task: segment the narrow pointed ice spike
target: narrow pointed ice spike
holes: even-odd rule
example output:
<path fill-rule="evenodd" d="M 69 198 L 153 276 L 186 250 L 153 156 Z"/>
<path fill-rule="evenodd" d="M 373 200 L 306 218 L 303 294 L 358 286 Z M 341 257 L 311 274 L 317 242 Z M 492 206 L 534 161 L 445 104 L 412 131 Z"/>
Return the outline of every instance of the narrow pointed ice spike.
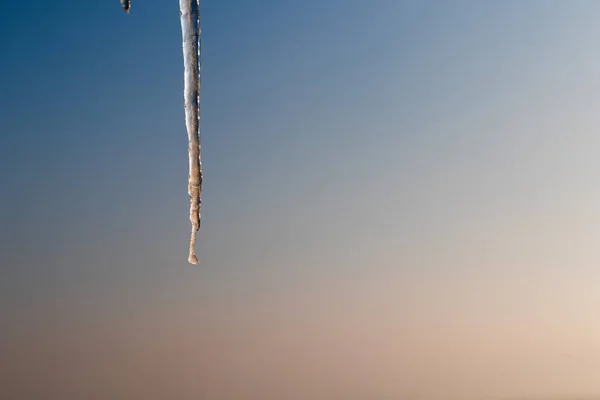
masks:
<path fill-rule="evenodd" d="M 189 171 L 188 184 L 188 193 L 190 197 L 190 221 L 192 226 L 189 247 L 189 256 L 188 261 L 192 264 L 197 264 L 198 260 L 195 254 L 196 235 L 201 223 L 202 168 L 200 152 L 200 58 L 201 47 L 200 38 L 201 33 L 200 22 L 200 0 L 180 0 L 180 17 L 182 29 L 182 40 L 184 64 L 184 102 L 186 125 L 188 136 Z"/>
<path fill-rule="evenodd" d="M 184 102 L 186 125 L 188 137 L 188 154 L 189 160 L 188 193 L 190 197 L 190 221 L 192 226 L 189 247 L 189 254 L 188 261 L 192 264 L 199 264 L 195 252 L 196 236 L 201 224 L 201 207 L 202 185 L 203 180 L 200 147 L 200 83 L 201 51 L 200 0 L 179 0 L 182 31 L 182 40 L 184 64 Z M 129 14 L 130 8 L 130 0 L 120 0 L 122 8 Z"/>
<path fill-rule="evenodd" d="M 124 11 L 128 13 L 129 13 L 130 9 L 130 0 L 120 0 L 121 5 Z"/>

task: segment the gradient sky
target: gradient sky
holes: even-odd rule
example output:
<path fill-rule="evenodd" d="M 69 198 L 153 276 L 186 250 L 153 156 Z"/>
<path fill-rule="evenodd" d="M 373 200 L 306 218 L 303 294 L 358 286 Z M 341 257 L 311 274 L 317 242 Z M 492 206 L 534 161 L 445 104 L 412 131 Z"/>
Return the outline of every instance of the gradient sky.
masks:
<path fill-rule="evenodd" d="M 134 0 L 130 16 L 121 11 L 118 1 L 3 1 L 0 15 L 0 399 L 276 400 L 401 398 L 405 399 L 535 397 L 600 395 L 600 1 L 493 1 L 307 0 L 203 1 L 202 139 L 205 186 L 198 266 L 188 265 L 187 140 L 184 121 L 181 37 L 177 1 Z"/>

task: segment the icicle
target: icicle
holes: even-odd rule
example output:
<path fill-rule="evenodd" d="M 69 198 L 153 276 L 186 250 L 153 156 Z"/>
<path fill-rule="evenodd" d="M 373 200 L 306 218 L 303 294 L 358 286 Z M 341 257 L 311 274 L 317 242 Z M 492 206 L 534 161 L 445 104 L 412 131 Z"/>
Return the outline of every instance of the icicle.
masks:
<path fill-rule="evenodd" d="M 120 0 L 122 8 L 123 8 L 125 12 L 129 13 L 130 9 L 130 0 Z"/>
<path fill-rule="evenodd" d="M 188 261 L 192 264 L 199 264 L 195 252 L 196 236 L 200 226 L 201 218 L 202 172 L 200 149 L 200 62 L 201 58 L 200 27 L 200 0 L 179 0 L 182 31 L 182 40 L 184 64 L 184 104 L 188 142 L 189 169 L 188 182 L 188 193 L 190 197 L 190 221 L 192 226 L 189 247 L 189 254 Z M 122 8 L 128 13 L 130 9 L 130 0 L 120 0 Z"/>
<path fill-rule="evenodd" d="M 194 251 L 196 239 L 196 235 L 201 223 L 202 168 L 200 154 L 200 53 L 201 49 L 200 40 L 200 0 L 180 0 L 180 15 L 182 30 L 182 40 L 184 64 L 184 102 L 186 125 L 188 136 L 189 171 L 188 184 L 188 193 L 190 197 L 190 220 L 192 227 L 189 248 L 189 256 L 188 261 L 192 264 L 197 264 L 198 260 Z"/>

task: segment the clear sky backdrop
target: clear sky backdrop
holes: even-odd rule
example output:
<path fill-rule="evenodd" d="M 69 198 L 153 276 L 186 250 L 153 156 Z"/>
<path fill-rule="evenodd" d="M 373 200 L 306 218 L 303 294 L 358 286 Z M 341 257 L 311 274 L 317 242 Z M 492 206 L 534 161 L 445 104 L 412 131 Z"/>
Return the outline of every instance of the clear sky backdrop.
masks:
<path fill-rule="evenodd" d="M 202 141 L 205 185 L 202 228 L 199 237 L 200 266 L 187 265 L 188 236 L 187 145 L 183 105 L 183 69 L 178 3 L 174 0 L 133 0 L 131 15 L 124 14 L 117 0 L 1 2 L 0 22 L 0 397 L 10 399 L 192 399 L 374 399 L 380 396 L 411 398 L 600 395 L 600 1 L 202 0 Z"/>

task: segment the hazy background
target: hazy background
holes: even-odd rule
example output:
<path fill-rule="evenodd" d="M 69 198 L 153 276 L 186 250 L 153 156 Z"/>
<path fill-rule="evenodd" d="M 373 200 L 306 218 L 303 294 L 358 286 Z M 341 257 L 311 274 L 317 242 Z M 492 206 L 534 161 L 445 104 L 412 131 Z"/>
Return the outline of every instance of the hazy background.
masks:
<path fill-rule="evenodd" d="M 178 2 L 133 0 L 131 15 L 124 14 L 117 0 L 2 2 L 0 16 L 0 399 L 280 400 L 481 398 L 582 396 L 600 394 L 600 1 L 203 0 L 202 5 L 203 44 L 202 131 L 205 191 L 198 267 L 188 264 L 187 140 L 183 113 L 183 70 Z"/>

